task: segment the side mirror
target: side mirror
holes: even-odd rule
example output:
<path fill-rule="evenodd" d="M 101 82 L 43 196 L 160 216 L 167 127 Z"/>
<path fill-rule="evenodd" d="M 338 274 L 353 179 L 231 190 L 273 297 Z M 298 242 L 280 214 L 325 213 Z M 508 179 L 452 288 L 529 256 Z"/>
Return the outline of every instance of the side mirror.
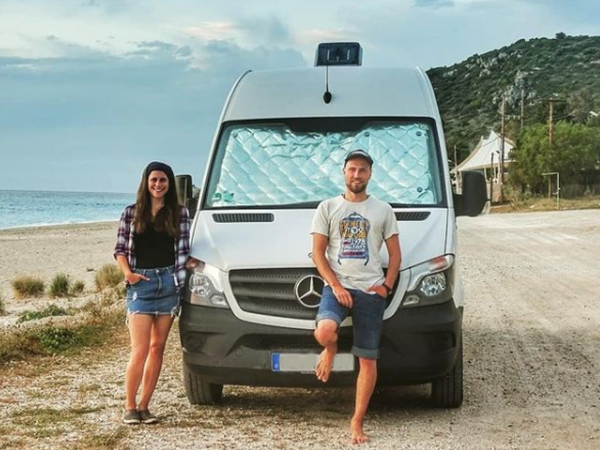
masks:
<path fill-rule="evenodd" d="M 485 178 L 482 172 L 466 171 L 462 173 L 462 194 L 454 194 L 454 204 L 456 216 L 467 216 L 474 217 L 480 214 L 488 201 L 487 194 L 487 188 Z"/>
<path fill-rule="evenodd" d="M 179 203 L 184 206 L 188 208 L 191 217 L 194 217 L 197 207 L 198 197 L 194 195 L 194 188 L 191 175 L 177 175 L 175 178 L 177 194 Z"/>

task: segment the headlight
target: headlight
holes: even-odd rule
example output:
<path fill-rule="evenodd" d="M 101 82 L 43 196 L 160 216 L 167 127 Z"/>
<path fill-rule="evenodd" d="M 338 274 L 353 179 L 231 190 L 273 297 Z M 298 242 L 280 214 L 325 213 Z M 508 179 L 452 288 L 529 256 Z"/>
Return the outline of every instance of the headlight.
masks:
<path fill-rule="evenodd" d="M 194 268 L 189 280 L 190 300 L 190 304 L 220 308 L 230 308 L 227 302 L 220 283 L 220 272 L 216 267 L 200 263 L 198 267 Z"/>
<path fill-rule="evenodd" d="M 424 306 L 442 303 L 450 299 L 453 294 L 453 289 L 452 284 L 453 280 L 454 258 L 452 255 L 445 255 L 430 260 L 423 263 L 410 269 L 410 279 L 408 288 L 402 303 L 402 307 L 413 307 Z"/>
<path fill-rule="evenodd" d="M 423 278 L 420 284 L 419 290 L 427 297 L 434 297 L 440 295 L 446 288 L 446 277 L 444 273 L 436 273 L 438 274 L 429 275 Z"/>

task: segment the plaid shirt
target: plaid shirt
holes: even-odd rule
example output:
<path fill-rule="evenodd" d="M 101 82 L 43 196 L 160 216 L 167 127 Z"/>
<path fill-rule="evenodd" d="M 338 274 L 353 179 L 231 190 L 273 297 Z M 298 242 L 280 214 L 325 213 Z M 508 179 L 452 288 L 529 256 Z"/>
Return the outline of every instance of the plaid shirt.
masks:
<path fill-rule="evenodd" d="M 184 207 L 180 207 L 180 212 L 179 223 L 180 231 L 179 238 L 174 242 L 175 248 L 175 271 L 178 291 L 184 285 L 186 276 L 186 270 L 185 266 L 190 250 L 190 219 L 188 210 Z M 134 244 L 134 228 L 133 224 L 135 213 L 135 204 L 126 207 L 121 217 L 118 230 L 117 241 L 114 250 L 114 254 L 115 260 L 118 255 L 125 255 L 132 271 L 136 266 L 136 262 Z"/>

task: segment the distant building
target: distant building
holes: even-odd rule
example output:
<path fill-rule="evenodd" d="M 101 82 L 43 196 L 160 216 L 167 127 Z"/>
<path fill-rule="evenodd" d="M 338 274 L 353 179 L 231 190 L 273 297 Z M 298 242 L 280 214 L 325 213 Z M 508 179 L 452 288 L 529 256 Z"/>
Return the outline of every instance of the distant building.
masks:
<path fill-rule="evenodd" d="M 500 191 L 499 185 L 500 181 L 502 139 L 501 136 L 492 130 L 487 137 L 482 136 L 478 143 L 465 160 L 461 162 L 453 172 L 458 171 L 459 174 L 464 171 L 479 171 L 483 172 L 488 182 L 488 195 L 494 203 L 499 199 Z M 506 179 L 508 166 L 512 163 L 511 154 L 514 144 L 510 139 L 504 138 L 504 163 L 505 179 Z M 459 175 L 458 180 L 461 180 Z"/>

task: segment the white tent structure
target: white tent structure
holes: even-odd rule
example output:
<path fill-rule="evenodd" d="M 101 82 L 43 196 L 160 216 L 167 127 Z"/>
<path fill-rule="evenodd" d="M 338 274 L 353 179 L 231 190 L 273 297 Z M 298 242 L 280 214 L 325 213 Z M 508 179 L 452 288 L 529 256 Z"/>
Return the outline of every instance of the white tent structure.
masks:
<path fill-rule="evenodd" d="M 487 138 L 482 136 L 479 142 L 467 158 L 456 168 L 452 171 L 456 174 L 456 170 L 460 175 L 456 177 L 459 191 L 463 188 L 460 186 L 461 174 L 464 171 L 482 171 L 486 177 L 488 192 L 488 197 L 494 203 L 502 200 L 502 180 L 500 179 L 502 150 L 502 136 L 491 130 Z M 512 161 L 511 152 L 515 143 L 504 137 L 504 171 Z"/>
<path fill-rule="evenodd" d="M 483 171 L 488 180 L 492 178 L 497 181 L 500 171 L 500 165 L 502 142 L 502 137 L 491 130 L 487 138 L 482 136 L 476 147 L 470 154 L 456 169 L 459 173 L 465 171 Z M 514 146 L 513 142 L 506 138 L 504 140 L 504 165 L 505 169 L 512 161 L 510 154 Z"/>

